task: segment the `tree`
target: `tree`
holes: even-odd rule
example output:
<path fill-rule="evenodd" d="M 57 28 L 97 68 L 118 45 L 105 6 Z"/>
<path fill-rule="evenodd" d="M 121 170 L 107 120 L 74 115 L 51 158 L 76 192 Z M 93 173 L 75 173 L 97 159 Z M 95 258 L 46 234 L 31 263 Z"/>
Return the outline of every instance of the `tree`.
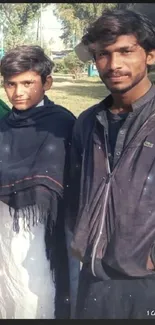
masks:
<path fill-rule="evenodd" d="M 100 16 L 103 10 L 108 7 L 109 8 L 115 7 L 118 5 L 114 3 L 97 3 L 93 2 L 91 3 L 59 3 L 55 4 L 55 8 L 54 12 L 57 17 L 62 23 L 63 29 L 63 33 L 61 37 L 63 39 L 65 46 L 69 45 L 73 48 L 77 41 L 81 38 L 87 27 L 91 22 L 96 20 L 98 16 Z"/>
<path fill-rule="evenodd" d="M 35 20 L 39 17 L 40 13 L 40 3 L 0 3 L 0 13 L 1 11 L 0 20 L 0 25 L 3 26 L 4 38 L 4 46 L 5 50 L 7 50 L 17 45 L 22 45 L 20 44 L 26 43 L 27 37 L 27 30 L 28 26 L 33 24 L 34 20 Z M 43 8 L 48 5 L 50 4 L 43 4 Z"/>

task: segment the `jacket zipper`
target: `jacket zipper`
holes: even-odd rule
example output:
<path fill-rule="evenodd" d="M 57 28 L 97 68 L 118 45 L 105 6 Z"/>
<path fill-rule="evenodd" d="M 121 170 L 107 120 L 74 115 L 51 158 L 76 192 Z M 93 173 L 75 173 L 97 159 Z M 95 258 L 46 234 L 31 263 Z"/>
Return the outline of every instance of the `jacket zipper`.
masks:
<path fill-rule="evenodd" d="M 106 160 L 107 176 L 105 188 L 105 196 L 103 204 L 102 217 L 100 229 L 100 231 L 92 252 L 91 267 L 93 275 L 96 276 L 95 271 L 95 262 L 97 247 L 99 243 L 100 239 L 102 235 L 102 232 L 104 227 L 106 215 L 107 204 L 109 196 L 109 193 L 111 181 L 112 172 L 111 171 L 110 164 L 108 156 L 109 152 L 108 151 L 107 139 L 107 135 L 104 130 L 105 149 L 106 155 Z"/>
<path fill-rule="evenodd" d="M 114 168 L 112 173 L 111 171 L 110 164 L 108 156 L 108 150 L 107 139 L 107 135 L 104 130 L 105 148 L 106 154 L 107 170 L 106 189 L 105 198 L 103 206 L 102 217 L 101 225 L 99 234 L 95 244 L 93 248 L 92 254 L 91 267 L 92 272 L 94 276 L 96 276 L 95 271 L 95 262 L 97 247 L 99 243 L 100 239 L 102 235 L 102 231 L 105 223 L 106 213 L 107 204 L 109 196 L 109 192 L 111 183 L 111 179 L 112 175 L 116 172 L 117 169 L 119 164 L 117 164 L 117 168 Z M 129 145 L 135 140 L 133 139 L 132 139 L 124 151 L 122 157 L 120 158 L 124 157 Z M 148 124 L 148 119 L 143 125 L 136 136 L 139 135 L 140 131 Z M 155 115 L 154 113 L 151 117 L 151 118 L 155 117 Z"/>

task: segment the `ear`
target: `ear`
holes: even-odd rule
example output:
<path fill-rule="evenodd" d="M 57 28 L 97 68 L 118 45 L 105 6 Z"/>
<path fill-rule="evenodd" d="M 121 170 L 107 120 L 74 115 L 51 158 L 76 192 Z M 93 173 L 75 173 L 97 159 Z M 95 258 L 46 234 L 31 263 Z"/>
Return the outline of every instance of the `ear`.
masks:
<path fill-rule="evenodd" d="M 155 50 L 151 50 L 153 51 L 148 52 L 147 57 L 147 65 L 151 65 L 150 66 L 154 64 L 155 64 Z"/>
<path fill-rule="evenodd" d="M 49 90 L 51 88 L 53 81 L 53 79 L 51 75 L 48 75 L 46 78 L 46 80 L 43 86 L 44 90 L 45 91 Z"/>

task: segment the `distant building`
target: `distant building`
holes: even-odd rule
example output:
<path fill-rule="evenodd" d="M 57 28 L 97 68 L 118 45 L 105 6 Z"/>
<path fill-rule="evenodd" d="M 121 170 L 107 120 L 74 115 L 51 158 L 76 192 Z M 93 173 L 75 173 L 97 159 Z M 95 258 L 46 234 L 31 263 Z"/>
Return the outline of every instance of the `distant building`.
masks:
<path fill-rule="evenodd" d="M 56 51 L 52 51 L 51 57 L 53 58 L 51 59 L 61 59 L 67 55 L 74 50 L 70 49 L 67 49 L 67 50 Z"/>

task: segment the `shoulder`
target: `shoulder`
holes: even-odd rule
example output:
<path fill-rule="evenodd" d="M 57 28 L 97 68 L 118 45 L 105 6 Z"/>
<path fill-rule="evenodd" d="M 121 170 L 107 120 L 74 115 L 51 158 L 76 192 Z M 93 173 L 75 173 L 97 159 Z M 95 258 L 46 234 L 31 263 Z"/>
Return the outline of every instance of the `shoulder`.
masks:
<path fill-rule="evenodd" d="M 58 115 L 60 119 L 61 117 L 65 120 L 63 121 L 70 121 L 74 122 L 76 119 L 76 118 L 73 113 L 66 108 L 61 105 L 59 105 L 52 101 L 46 96 L 45 101 L 45 105 L 51 106 L 53 110 L 52 109 L 53 113 L 57 113 L 57 117 Z"/>
<path fill-rule="evenodd" d="M 76 120 L 76 118 L 73 113 L 66 108 L 60 105 L 54 104 L 55 106 L 56 111 L 62 116 L 64 116 L 65 119 L 68 119 L 74 121 Z"/>
<path fill-rule="evenodd" d="M 103 101 L 100 102 L 90 107 L 80 114 L 76 121 L 75 122 L 73 129 L 73 132 L 72 145 L 74 148 L 78 148 L 79 152 L 82 152 L 85 145 L 87 146 L 88 140 L 91 133 L 94 127 L 97 115 L 100 110 L 103 109 Z"/>
<path fill-rule="evenodd" d="M 95 122 L 96 116 L 98 113 L 103 107 L 103 101 L 100 102 L 90 107 L 80 114 L 78 118 L 75 123 L 74 128 L 75 133 L 83 133 L 84 131 L 92 128 Z"/>

